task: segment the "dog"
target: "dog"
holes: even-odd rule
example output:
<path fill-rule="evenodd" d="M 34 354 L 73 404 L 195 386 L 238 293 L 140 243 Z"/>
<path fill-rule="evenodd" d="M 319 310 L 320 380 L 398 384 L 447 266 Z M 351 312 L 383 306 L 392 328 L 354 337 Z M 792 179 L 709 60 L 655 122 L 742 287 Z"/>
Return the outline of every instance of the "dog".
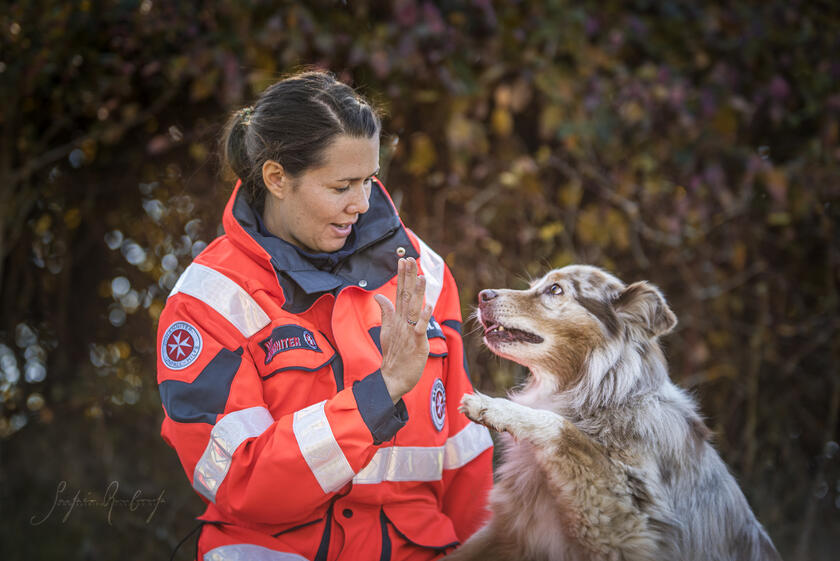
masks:
<path fill-rule="evenodd" d="M 658 288 L 644 281 L 627 285 L 609 273 L 593 266 L 573 265 L 549 272 L 525 290 L 485 290 L 479 293 L 478 317 L 484 328 L 484 343 L 496 354 L 528 367 L 531 374 L 523 386 L 510 394 L 510 400 L 475 393 L 464 395 L 459 409 L 471 419 L 499 432 L 506 447 L 490 498 L 491 521 L 445 559 L 449 561 L 684 560 L 688 561 L 781 560 L 769 537 L 755 517 L 737 483 L 709 441 L 711 436 L 692 397 L 669 380 L 667 365 L 657 339 L 675 328 L 677 320 Z"/>

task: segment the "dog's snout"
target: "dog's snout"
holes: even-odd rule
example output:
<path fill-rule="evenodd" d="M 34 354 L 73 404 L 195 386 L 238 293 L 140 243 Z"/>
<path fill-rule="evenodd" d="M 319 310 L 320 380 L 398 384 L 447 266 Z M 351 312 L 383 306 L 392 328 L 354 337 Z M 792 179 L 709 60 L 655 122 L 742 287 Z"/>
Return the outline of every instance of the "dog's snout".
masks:
<path fill-rule="evenodd" d="M 479 294 L 479 302 L 487 302 L 494 299 L 498 296 L 498 293 L 491 289 L 482 290 Z"/>

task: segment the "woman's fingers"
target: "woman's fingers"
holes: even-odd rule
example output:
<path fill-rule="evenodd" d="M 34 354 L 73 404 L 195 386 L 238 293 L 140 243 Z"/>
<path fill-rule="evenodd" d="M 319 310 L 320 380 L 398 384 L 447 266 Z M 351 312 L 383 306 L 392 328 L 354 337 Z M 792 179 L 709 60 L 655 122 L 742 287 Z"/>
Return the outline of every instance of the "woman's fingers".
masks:
<path fill-rule="evenodd" d="M 405 280 L 404 288 L 409 297 L 413 297 L 416 285 L 418 269 L 416 261 L 412 258 L 406 259 Z"/>
<path fill-rule="evenodd" d="M 407 263 L 406 260 L 402 258 L 398 260 L 397 289 L 395 303 L 395 312 L 397 317 L 403 317 L 404 313 L 403 311 L 405 306 L 404 292 L 405 288 L 406 267 Z"/>
<path fill-rule="evenodd" d="M 425 305 L 420 313 L 420 315 L 416 325 L 414 326 L 415 334 L 420 336 L 426 337 L 426 333 L 430 319 L 432 315 L 432 307 L 429 305 Z"/>
<path fill-rule="evenodd" d="M 395 313 L 395 309 L 394 306 L 389 299 L 385 296 L 381 294 L 375 294 L 374 298 L 379 305 L 381 310 L 382 324 L 390 323 L 392 318 Z"/>
<path fill-rule="evenodd" d="M 422 308 L 425 289 L 425 280 L 422 276 L 418 276 L 418 266 L 416 262 L 413 258 L 399 259 L 398 266 L 397 291 L 396 295 L 395 310 L 396 317 L 408 321 L 416 321 Z"/>
<path fill-rule="evenodd" d="M 394 305 L 383 295 L 374 295 L 381 309 L 383 322 L 380 337 L 383 359 L 381 370 L 383 377 L 394 402 L 416 385 L 421 376 L 428 357 L 429 345 L 426 332 L 432 313 L 432 306 L 424 306 L 426 278 L 418 274 L 418 265 L 413 258 L 398 260 L 397 289 Z"/>
<path fill-rule="evenodd" d="M 416 314 L 412 316 L 412 304 L 416 282 L 417 272 L 417 268 L 416 263 L 413 258 L 404 259 L 404 281 L 402 287 L 398 287 L 398 293 L 403 305 L 399 317 L 406 319 L 412 319 L 416 318 Z"/>
<path fill-rule="evenodd" d="M 407 310 L 406 319 L 412 322 L 418 322 L 422 311 L 424 300 L 426 280 L 424 276 L 419 276 L 416 281 Z"/>

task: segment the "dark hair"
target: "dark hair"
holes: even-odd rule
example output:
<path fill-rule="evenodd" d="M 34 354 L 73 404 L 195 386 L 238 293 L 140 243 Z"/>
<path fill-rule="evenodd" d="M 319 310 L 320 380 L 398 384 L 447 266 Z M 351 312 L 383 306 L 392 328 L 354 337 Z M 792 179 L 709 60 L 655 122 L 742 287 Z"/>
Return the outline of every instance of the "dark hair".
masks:
<path fill-rule="evenodd" d="M 269 159 L 279 162 L 288 174 L 293 177 L 322 164 L 325 150 L 336 136 L 343 134 L 359 138 L 369 138 L 380 133 L 381 125 L 379 112 L 349 86 L 337 80 L 333 74 L 320 71 L 306 71 L 283 79 L 267 88 L 253 105 L 234 112 L 226 124 L 221 142 L 221 150 L 224 163 L 239 177 L 252 205 L 259 209 L 264 205 L 266 189 L 262 179 L 262 165 Z"/>

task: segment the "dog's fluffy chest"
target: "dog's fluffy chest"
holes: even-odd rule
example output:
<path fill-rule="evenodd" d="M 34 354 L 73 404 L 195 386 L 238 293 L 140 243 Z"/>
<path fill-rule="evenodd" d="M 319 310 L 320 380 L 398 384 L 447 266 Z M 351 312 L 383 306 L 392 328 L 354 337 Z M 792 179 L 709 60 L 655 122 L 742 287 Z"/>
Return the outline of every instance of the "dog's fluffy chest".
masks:
<path fill-rule="evenodd" d="M 536 456 L 539 452 L 534 446 L 527 442 L 518 442 L 505 433 L 502 437 L 504 444 L 504 460 L 498 471 L 498 480 L 491 494 L 491 500 L 496 517 L 504 521 L 504 525 L 510 529 L 510 536 L 515 536 L 521 547 L 535 559 L 561 559 L 573 558 L 569 549 L 569 544 L 560 529 L 566 526 L 560 514 L 564 511 L 557 501 L 556 494 L 551 491 L 545 475 L 539 466 Z"/>

